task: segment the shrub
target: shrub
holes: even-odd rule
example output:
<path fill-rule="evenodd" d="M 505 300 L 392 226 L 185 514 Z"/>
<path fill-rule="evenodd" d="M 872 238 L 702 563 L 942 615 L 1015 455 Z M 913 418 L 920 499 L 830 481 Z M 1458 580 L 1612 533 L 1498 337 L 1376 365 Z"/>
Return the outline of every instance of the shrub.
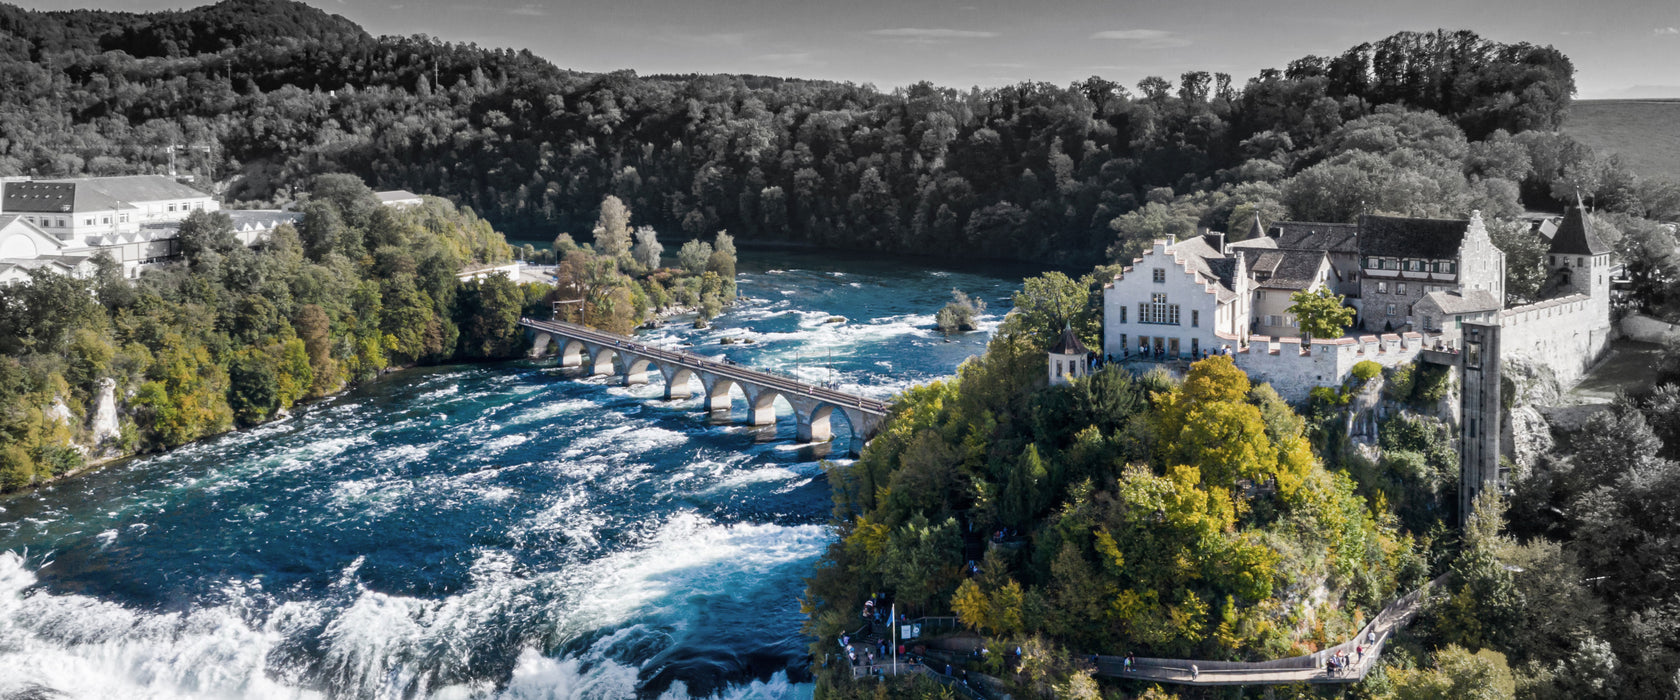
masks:
<path fill-rule="evenodd" d="M 1362 384 L 1368 382 L 1382 373 L 1382 368 L 1378 363 L 1368 360 L 1364 360 L 1354 365 L 1352 369 L 1352 375 Z"/>

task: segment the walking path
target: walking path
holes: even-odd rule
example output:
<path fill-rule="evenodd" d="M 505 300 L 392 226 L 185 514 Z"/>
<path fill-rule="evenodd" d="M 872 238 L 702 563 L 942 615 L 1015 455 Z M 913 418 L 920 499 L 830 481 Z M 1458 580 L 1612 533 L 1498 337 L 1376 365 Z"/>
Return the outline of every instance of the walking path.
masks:
<path fill-rule="evenodd" d="M 1417 616 L 1429 591 L 1446 580 L 1444 575 L 1391 602 L 1350 640 L 1309 655 L 1258 662 L 1242 662 L 1134 657 L 1131 669 L 1127 671 L 1124 656 L 1095 655 L 1094 675 L 1152 682 L 1197 686 L 1281 685 L 1301 683 L 1322 684 L 1350 684 L 1362 681 L 1373 667 L 1393 634 Z M 943 662 L 953 650 L 930 650 L 929 657 Z M 1331 671 L 1328 663 L 1331 659 L 1345 656 L 1346 665 Z M 959 656 L 965 650 L 955 649 Z"/>
<path fill-rule="evenodd" d="M 1393 633 L 1416 617 L 1428 591 L 1446 579 L 1444 575 L 1394 601 L 1375 616 L 1353 639 L 1310 655 L 1260 662 L 1246 662 L 1145 658 L 1134 658 L 1131 671 L 1125 670 L 1124 656 L 1096 656 L 1097 675 L 1175 684 L 1203 686 L 1228 685 L 1268 685 L 1302 683 L 1331 684 L 1348 684 L 1360 682 L 1375 664 Z M 1328 661 L 1344 654 L 1349 664 L 1333 672 L 1328 667 Z"/>

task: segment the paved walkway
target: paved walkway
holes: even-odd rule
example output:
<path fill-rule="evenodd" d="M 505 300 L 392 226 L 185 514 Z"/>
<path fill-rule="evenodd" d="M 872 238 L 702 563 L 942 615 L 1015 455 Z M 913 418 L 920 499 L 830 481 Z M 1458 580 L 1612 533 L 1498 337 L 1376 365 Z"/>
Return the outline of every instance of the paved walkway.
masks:
<path fill-rule="evenodd" d="M 1097 675 L 1165 683 L 1202 686 L 1231 685 L 1271 685 L 1300 683 L 1329 684 L 1348 684 L 1360 682 L 1375 664 L 1393 633 L 1411 621 L 1421 609 L 1426 592 L 1444 580 L 1444 575 L 1396 600 L 1376 615 L 1353 639 L 1310 655 L 1260 662 L 1240 662 L 1146 658 L 1135 658 L 1132 670 L 1124 671 L 1124 656 L 1097 656 Z M 1349 664 L 1333 673 L 1326 669 L 1328 660 L 1344 652 Z M 1364 645 L 1366 638 L 1375 638 L 1375 644 Z M 1361 656 L 1357 650 L 1362 644 L 1365 648 Z"/>

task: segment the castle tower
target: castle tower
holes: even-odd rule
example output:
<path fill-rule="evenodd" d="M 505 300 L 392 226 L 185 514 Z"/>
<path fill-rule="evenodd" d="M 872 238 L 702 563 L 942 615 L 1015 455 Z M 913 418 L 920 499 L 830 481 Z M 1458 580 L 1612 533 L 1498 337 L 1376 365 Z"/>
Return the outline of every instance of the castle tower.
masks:
<path fill-rule="evenodd" d="M 1051 385 L 1070 383 L 1072 379 L 1089 375 L 1088 357 L 1089 351 L 1068 326 L 1061 335 L 1057 343 L 1048 350 L 1048 361 L 1049 381 Z"/>
<path fill-rule="evenodd" d="M 1547 261 L 1552 276 L 1547 285 L 1560 294 L 1581 294 L 1590 296 L 1598 329 L 1609 325 L 1610 313 L 1611 248 L 1596 236 L 1591 219 L 1577 202 L 1578 206 L 1569 208 L 1550 245 Z"/>

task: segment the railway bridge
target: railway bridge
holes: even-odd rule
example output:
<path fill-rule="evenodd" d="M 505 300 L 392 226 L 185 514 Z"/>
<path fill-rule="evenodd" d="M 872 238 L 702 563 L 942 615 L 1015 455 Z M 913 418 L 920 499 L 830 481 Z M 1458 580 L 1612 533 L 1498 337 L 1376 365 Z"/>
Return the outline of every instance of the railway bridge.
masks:
<path fill-rule="evenodd" d="M 819 443 L 832 439 L 831 417 L 839 411 L 851 426 L 856 449 L 876 433 L 891 407 L 887 402 L 801 382 L 790 377 L 703 357 L 693 353 L 650 346 L 626 337 L 570 323 L 522 318 L 519 324 L 533 335 L 532 358 L 558 353 L 560 366 L 581 368 L 593 375 L 617 375 L 626 385 L 647 383 L 652 371 L 664 378 L 666 400 L 691 397 L 694 379 L 701 384 L 703 404 L 708 411 L 730 409 L 732 388 L 740 387 L 749 405 L 748 423 L 765 426 L 775 422 L 774 401 L 780 396 L 792 407 L 796 418 L 798 440 Z"/>

